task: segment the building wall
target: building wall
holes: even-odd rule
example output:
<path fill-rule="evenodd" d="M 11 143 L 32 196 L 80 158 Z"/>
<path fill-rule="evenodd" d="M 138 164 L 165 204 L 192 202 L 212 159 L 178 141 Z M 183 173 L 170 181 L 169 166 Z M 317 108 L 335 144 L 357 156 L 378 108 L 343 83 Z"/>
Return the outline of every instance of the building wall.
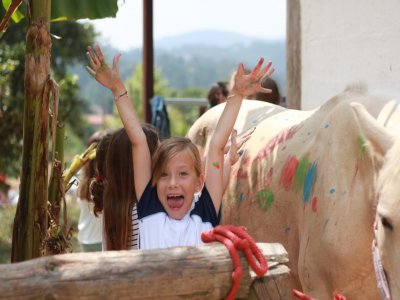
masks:
<path fill-rule="evenodd" d="M 350 84 L 361 82 L 367 84 L 369 90 L 391 90 L 389 91 L 400 90 L 400 0 L 289 0 L 288 1 L 299 1 L 299 5 L 291 5 L 292 8 L 300 10 L 300 24 L 301 28 L 299 38 L 301 50 L 300 55 L 301 72 L 299 82 L 301 87 L 300 100 L 302 109 L 312 109 L 322 104 L 341 91 Z M 290 20 L 288 20 L 288 28 L 290 28 Z"/>

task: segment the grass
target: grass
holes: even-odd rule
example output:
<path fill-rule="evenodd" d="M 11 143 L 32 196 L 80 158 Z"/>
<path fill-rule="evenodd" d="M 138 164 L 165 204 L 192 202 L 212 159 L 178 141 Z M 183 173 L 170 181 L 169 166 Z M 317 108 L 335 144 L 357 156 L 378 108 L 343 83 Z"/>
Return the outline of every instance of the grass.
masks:
<path fill-rule="evenodd" d="M 0 231 L 0 264 L 5 264 L 11 262 L 12 236 L 12 230 L 16 207 L 17 206 L 0 206 L 0 218 L 1 222 Z M 79 243 L 77 239 L 77 226 L 79 218 L 79 207 L 75 199 L 70 199 L 67 203 L 67 208 L 68 224 L 73 226 L 73 232 L 72 237 L 70 241 L 72 245 L 72 252 L 80 252 L 82 251 Z"/>
<path fill-rule="evenodd" d="M 10 263 L 11 259 L 11 254 L 12 232 L 13 222 L 15 214 L 16 206 L 0 206 L 0 218 L 1 222 L 0 231 L 0 263 L 2 264 L 6 263 Z"/>

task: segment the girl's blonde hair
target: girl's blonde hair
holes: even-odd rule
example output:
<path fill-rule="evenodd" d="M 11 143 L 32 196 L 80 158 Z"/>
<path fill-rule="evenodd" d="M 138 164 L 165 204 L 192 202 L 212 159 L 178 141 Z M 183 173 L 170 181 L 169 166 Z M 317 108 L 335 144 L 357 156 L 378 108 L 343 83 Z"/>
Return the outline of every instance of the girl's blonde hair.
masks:
<path fill-rule="evenodd" d="M 186 138 L 178 137 L 174 137 L 162 141 L 154 154 L 152 161 L 152 186 L 155 186 L 160 178 L 168 162 L 171 159 L 181 152 L 186 151 L 192 158 L 196 174 L 199 177 L 202 173 L 202 162 L 198 148 L 192 143 L 190 139 Z"/>

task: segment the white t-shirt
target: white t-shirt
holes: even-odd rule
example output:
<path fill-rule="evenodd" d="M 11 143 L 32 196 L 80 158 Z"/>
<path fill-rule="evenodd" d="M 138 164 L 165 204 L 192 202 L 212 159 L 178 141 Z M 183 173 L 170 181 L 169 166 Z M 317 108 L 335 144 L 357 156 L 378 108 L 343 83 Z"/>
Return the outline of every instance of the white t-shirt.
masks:
<path fill-rule="evenodd" d="M 219 224 L 219 217 L 216 212 L 211 198 L 206 188 L 203 188 L 201 196 L 193 201 L 191 210 L 180 220 L 176 220 L 169 217 L 160 202 L 157 196 L 156 188 L 152 188 L 149 182 L 137 206 L 140 234 L 140 249 L 149 249 L 166 248 L 180 246 L 190 246 L 202 244 L 201 237 L 201 232 L 210 230 Z"/>
<path fill-rule="evenodd" d="M 103 218 L 101 214 L 97 217 L 93 213 L 94 204 L 85 200 L 78 199 L 80 209 L 80 213 L 78 227 L 78 239 L 81 244 L 91 244 L 102 243 Z"/>

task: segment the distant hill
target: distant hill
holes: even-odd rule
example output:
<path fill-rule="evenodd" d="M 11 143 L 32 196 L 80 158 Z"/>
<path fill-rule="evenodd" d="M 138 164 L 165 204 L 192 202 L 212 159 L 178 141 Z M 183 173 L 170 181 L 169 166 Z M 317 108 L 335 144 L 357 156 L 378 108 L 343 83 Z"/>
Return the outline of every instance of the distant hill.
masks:
<path fill-rule="evenodd" d="M 225 47 L 237 44 L 247 45 L 256 40 L 257 39 L 251 37 L 236 33 L 220 31 L 204 30 L 206 31 L 196 31 L 179 35 L 163 38 L 155 41 L 155 48 L 171 49 L 189 45 L 195 45 Z"/>
<path fill-rule="evenodd" d="M 232 73 L 236 68 L 238 63 L 242 62 L 251 69 L 261 56 L 268 60 L 272 60 L 276 70 L 272 77 L 276 80 L 281 90 L 282 95 L 286 95 L 286 65 L 285 40 L 261 40 L 234 33 L 213 31 L 199 31 L 155 41 L 155 67 L 159 70 L 172 88 L 179 89 L 191 87 L 199 87 L 207 90 L 214 82 L 222 80 L 229 81 Z M 70 72 L 78 74 L 80 78 L 81 90 L 81 95 L 91 103 L 101 104 L 107 112 L 112 108 L 112 104 L 109 100 L 110 96 L 89 76 L 83 66 L 75 66 L 70 68 Z M 125 79 L 131 76 L 135 68 L 142 58 L 141 49 L 135 49 L 122 54 L 120 66 L 121 76 Z M 105 47 L 104 51 L 109 60 L 119 51 L 110 47 Z"/>

